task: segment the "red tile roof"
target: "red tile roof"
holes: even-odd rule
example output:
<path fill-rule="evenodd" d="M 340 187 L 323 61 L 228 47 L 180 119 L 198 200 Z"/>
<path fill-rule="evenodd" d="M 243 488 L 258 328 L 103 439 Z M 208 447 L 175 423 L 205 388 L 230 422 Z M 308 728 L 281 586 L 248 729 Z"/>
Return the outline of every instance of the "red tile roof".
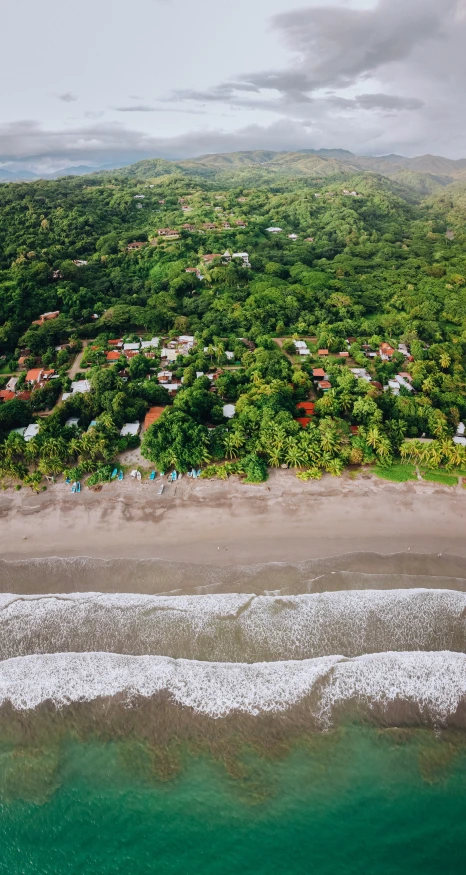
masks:
<path fill-rule="evenodd" d="M 351 425 L 350 428 L 350 430 L 353 435 L 357 435 L 359 431 L 359 426 L 357 425 Z"/>
<path fill-rule="evenodd" d="M 111 351 L 106 354 L 106 360 L 110 362 L 114 362 L 119 360 L 121 354 L 117 351 Z"/>
<path fill-rule="evenodd" d="M 347 351 L 340 351 L 339 354 L 340 357 L 349 357 L 349 352 Z"/>
<path fill-rule="evenodd" d="M 330 389 L 332 387 L 330 382 L 326 380 L 324 380 L 318 383 L 318 388 L 322 390 L 326 389 Z"/>
<path fill-rule="evenodd" d="M 299 411 L 304 411 L 307 416 L 312 416 L 315 411 L 315 403 L 308 401 L 304 401 L 302 402 L 298 402 L 297 407 Z"/>
<path fill-rule="evenodd" d="M 152 424 L 158 420 L 164 411 L 166 407 L 158 406 L 150 408 L 146 415 L 144 423 L 144 429 L 147 430 Z"/>
<path fill-rule="evenodd" d="M 16 396 L 19 400 L 28 401 L 30 400 L 32 393 L 29 391 L 21 391 L 23 392 L 18 392 Z"/>
<path fill-rule="evenodd" d="M 313 369 L 313 377 L 318 378 L 323 378 L 326 376 L 326 372 L 321 368 L 317 368 Z"/>
<path fill-rule="evenodd" d="M 26 381 L 29 382 L 35 382 L 39 381 L 40 377 L 42 376 L 43 370 L 42 368 L 36 368 L 28 371 L 26 377 Z"/>
<path fill-rule="evenodd" d="M 318 355 L 321 356 L 328 356 L 329 352 L 329 350 L 327 349 L 319 349 L 318 351 Z"/>
<path fill-rule="evenodd" d="M 0 400 L 5 402 L 11 400 L 15 397 L 15 393 L 9 390 L 0 390 Z"/>
<path fill-rule="evenodd" d="M 307 417 L 300 417 L 295 420 L 304 428 L 305 428 L 307 427 L 311 421 L 311 419 Z"/>

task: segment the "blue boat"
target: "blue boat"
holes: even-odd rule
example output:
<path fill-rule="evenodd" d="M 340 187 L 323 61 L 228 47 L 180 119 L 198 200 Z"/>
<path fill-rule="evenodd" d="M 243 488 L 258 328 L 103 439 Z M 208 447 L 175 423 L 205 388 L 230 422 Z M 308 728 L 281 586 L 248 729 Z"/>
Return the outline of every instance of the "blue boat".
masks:
<path fill-rule="evenodd" d="M 72 485 L 71 489 L 71 493 L 76 493 L 77 487 L 77 485 L 75 481 Z"/>
<path fill-rule="evenodd" d="M 118 474 L 118 480 L 121 481 L 123 480 L 124 475 L 122 470 L 120 470 Z"/>
<path fill-rule="evenodd" d="M 78 481 L 76 485 L 76 492 L 79 493 L 81 492 L 81 483 Z"/>
<path fill-rule="evenodd" d="M 116 468 L 115 468 L 112 473 L 111 476 L 111 480 L 113 480 L 117 478 L 118 473 L 118 469 Z"/>
<path fill-rule="evenodd" d="M 156 476 L 156 471 L 152 471 L 150 475 L 150 480 L 153 481 L 155 480 Z"/>

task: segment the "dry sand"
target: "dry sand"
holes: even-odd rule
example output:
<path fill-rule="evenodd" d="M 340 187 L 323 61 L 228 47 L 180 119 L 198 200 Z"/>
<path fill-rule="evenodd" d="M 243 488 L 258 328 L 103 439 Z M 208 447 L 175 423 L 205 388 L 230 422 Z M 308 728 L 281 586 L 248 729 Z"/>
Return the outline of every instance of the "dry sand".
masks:
<path fill-rule="evenodd" d="M 192 481 L 186 477 L 176 484 L 166 484 L 163 496 L 157 494 L 159 481 L 137 483 L 126 477 L 124 482 L 107 484 L 97 493 L 84 487 L 80 495 L 71 495 L 69 486 L 59 482 L 38 495 L 24 488 L 19 493 L 9 489 L 0 494 L 0 556 L 4 559 L 56 556 L 85 556 L 107 558 L 148 558 L 223 566 L 276 562 L 296 563 L 308 559 L 360 552 L 389 554 L 410 552 L 433 554 L 444 553 L 466 558 L 466 491 L 461 487 L 449 488 L 421 482 L 395 484 L 364 475 L 352 480 L 347 474 L 339 479 L 326 476 L 319 482 L 302 483 L 289 471 L 273 471 L 268 483 L 258 486 L 244 484 L 233 478 L 229 481 Z"/>

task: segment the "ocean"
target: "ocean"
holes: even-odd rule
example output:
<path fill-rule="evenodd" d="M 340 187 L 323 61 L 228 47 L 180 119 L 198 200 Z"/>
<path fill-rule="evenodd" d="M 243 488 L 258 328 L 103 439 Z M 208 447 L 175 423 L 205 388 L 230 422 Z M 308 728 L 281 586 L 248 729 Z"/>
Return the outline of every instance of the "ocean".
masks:
<path fill-rule="evenodd" d="M 405 875 L 464 872 L 466 829 L 466 564 L 452 557 L 365 556 L 286 566 L 222 569 L 180 568 L 154 563 L 63 560 L 0 563 L 0 779 L 0 873 L 118 875 L 239 873 Z"/>

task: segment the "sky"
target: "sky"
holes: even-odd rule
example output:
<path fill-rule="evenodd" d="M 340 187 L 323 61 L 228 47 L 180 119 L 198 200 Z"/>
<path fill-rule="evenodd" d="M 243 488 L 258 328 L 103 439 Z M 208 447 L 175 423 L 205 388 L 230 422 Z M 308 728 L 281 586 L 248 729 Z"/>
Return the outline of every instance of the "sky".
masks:
<path fill-rule="evenodd" d="M 210 153 L 257 149 L 283 150 L 344 148 L 361 155 L 381 155 L 394 152 L 409 156 L 431 153 L 453 158 L 466 157 L 466 115 L 464 111 L 466 78 L 466 0 L 303 0 L 237 0 L 228 3 L 223 0 L 91 0 L 4 0 L 2 7 L 2 48 L 0 59 L 0 167 L 48 172 L 75 165 L 99 166 L 156 157 L 179 159 Z"/>

